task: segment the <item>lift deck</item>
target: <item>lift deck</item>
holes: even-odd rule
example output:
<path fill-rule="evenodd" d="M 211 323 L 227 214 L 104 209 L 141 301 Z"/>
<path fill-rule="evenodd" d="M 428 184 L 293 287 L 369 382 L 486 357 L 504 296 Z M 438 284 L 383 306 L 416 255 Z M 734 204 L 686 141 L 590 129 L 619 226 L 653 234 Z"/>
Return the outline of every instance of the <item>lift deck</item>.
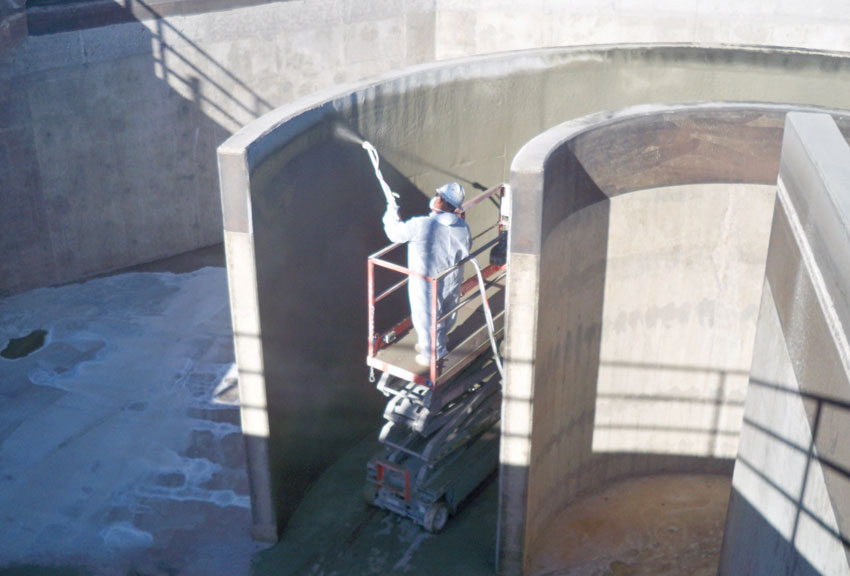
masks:
<path fill-rule="evenodd" d="M 375 370 L 382 372 L 376 388 L 389 398 L 384 413 L 385 423 L 378 437 L 385 448 L 368 463 L 364 496 L 368 502 L 412 519 L 430 531 L 438 532 L 463 501 L 497 466 L 501 399 L 501 380 L 493 354 L 485 314 L 485 305 L 491 310 L 495 338 L 500 341 L 503 329 L 506 267 L 504 257 L 508 221 L 506 214 L 507 186 L 499 186 L 484 192 L 464 205 L 465 211 L 486 200 L 501 201 L 497 236 L 472 252 L 469 258 L 434 278 L 426 278 L 434 286 L 456 268 L 469 268 L 468 261 L 490 249 L 490 264 L 481 270 L 487 299 L 481 297 L 477 275 L 473 274 L 463 282 L 459 306 L 437 318 L 436 290 L 432 290 L 432 345 L 434 341 L 436 324 L 456 310 L 458 316 L 455 326 L 448 334 L 448 354 L 438 362 L 432 350 L 429 367 L 421 367 L 415 361 L 416 336 L 409 316 L 382 333 L 375 330 L 375 306 L 406 285 L 409 277 L 417 274 L 385 258 L 403 245 L 393 244 L 370 256 L 368 264 L 369 320 L 369 349 L 367 363 L 373 374 Z M 375 267 L 399 273 L 403 278 L 379 294 L 375 293 Z"/>

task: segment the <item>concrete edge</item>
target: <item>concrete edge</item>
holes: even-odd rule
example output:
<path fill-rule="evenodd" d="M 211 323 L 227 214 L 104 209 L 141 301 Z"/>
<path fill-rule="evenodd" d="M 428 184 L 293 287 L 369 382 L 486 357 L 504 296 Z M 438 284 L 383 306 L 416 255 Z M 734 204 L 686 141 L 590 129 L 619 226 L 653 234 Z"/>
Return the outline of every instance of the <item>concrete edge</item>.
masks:
<path fill-rule="evenodd" d="M 780 180 L 798 214 L 815 259 L 822 273 L 825 285 L 830 293 L 840 322 L 845 328 L 850 327 L 850 288 L 845 284 L 850 275 L 850 198 L 839 193 L 846 189 L 850 178 L 850 148 L 832 118 L 825 114 L 803 113 L 796 112 L 787 114 L 783 143 L 783 152 L 780 163 Z"/>
<path fill-rule="evenodd" d="M 674 104 L 660 104 L 638 105 L 614 111 L 600 112 L 565 122 L 547 130 L 526 143 L 514 157 L 510 168 L 511 178 L 526 179 L 543 172 L 545 165 L 556 151 L 587 133 L 629 121 L 661 115 L 675 116 L 687 113 L 760 112 L 785 113 L 791 110 L 839 116 L 850 119 L 850 115 L 847 110 L 822 108 L 814 106 L 804 106 L 750 102 L 723 101 Z M 517 228 L 538 227 L 542 208 L 542 198 L 531 199 L 514 197 L 514 206 L 523 204 L 523 210 L 518 212 L 520 226 L 514 221 L 511 250 L 526 253 L 539 254 L 541 238 L 517 237 L 514 232 Z M 522 187 L 512 186 L 514 190 Z"/>
<path fill-rule="evenodd" d="M 248 150 L 250 171 L 274 148 L 267 139 L 302 114 L 323 109 L 326 113 L 358 106 L 377 94 L 385 92 L 398 93 L 418 88 L 440 85 L 457 79 L 478 80 L 503 77 L 508 74 L 534 69 L 551 67 L 568 62 L 595 61 L 637 53 L 650 53 L 657 58 L 678 62 L 694 59 L 703 62 L 708 55 L 727 58 L 734 54 L 746 54 L 755 59 L 776 59 L 777 66 L 787 66 L 789 58 L 835 59 L 837 65 L 846 64 L 850 69 L 850 53 L 742 45 L 673 43 L 604 45 L 551 48 L 480 55 L 421 64 L 390 72 L 366 80 L 344 84 L 306 96 L 277 108 L 245 126 L 220 145 L 219 150 Z M 275 143 L 286 140 L 282 133 L 274 138 Z"/>

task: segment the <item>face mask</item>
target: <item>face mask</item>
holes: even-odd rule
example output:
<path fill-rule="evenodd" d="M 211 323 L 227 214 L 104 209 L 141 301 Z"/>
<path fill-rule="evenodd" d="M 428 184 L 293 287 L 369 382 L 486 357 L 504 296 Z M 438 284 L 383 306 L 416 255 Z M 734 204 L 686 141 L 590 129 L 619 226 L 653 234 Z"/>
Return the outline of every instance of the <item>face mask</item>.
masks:
<path fill-rule="evenodd" d="M 430 200 L 429 205 L 430 210 L 435 212 L 439 212 L 439 211 L 436 207 L 437 199 L 438 201 L 438 196 L 435 196 Z"/>

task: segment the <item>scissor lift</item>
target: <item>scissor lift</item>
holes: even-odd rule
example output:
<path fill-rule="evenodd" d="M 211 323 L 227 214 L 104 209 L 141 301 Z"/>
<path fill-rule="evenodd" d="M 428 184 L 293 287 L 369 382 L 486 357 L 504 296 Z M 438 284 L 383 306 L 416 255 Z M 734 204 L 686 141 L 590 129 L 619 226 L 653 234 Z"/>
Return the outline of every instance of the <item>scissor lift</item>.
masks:
<path fill-rule="evenodd" d="M 474 251 L 469 258 L 434 278 L 425 277 L 386 259 L 403 244 L 393 244 L 370 256 L 368 263 L 369 320 L 369 347 L 367 363 L 373 374 L 375 370 L 382 372 L 376 388 L 389 398 L 384 413 L 385 423 L 378 438 L 385 448 L 368 463 L 364 496 L 368 502 L 412 519 L 431 532 L 438 532 L 463 501 L 497 466 L 501 399 L 501 379 L 491 349 L 490 335 L 485 317 L 485 305 L 491 310 L 495 339 L 500 340 L 503 329 L 506 266 L 504 256 L 508 221 L 506 214 L 507 186 L 499 186 L 484 192 L 463 205 L 465 210 L 485 201 L 500 202 L 500 213 L 496 237 Z M 410 276 L 423 277 L 432 284 L 432 340 L 430 366 L 421 368 L 415 361 L 416 336 L 409 316 L 381 334 L 375 330 L 375 306 L 405 286 Z M 481 296 L 477 277 L 474 273 L 462 283 L 459 306 L 437 318 L 436 286 L 445 276 L 490 249 L 490 264 L 481 271 L 485 286 L 486 302 Z M 438 362 L 434 354 L 435 325 L 455 312 L 459 315 L 454 327 L 448 334 L 448 354 Z M 375 267 L 401 274 L 405 277 L 379 294 L 375 294 Z"/>

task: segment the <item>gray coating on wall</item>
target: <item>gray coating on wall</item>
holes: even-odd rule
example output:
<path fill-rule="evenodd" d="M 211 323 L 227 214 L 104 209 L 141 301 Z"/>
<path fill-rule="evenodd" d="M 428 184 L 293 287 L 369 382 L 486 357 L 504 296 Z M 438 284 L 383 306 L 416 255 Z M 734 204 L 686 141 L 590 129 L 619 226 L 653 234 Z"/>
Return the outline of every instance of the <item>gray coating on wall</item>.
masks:
<path fill-rule="evenodd" d="M 242 395 L 257 400 L 243 407 L 243 427 L 261 448 L 248 461 L 255 491 L 255 531 L 274 539 L 309 481 L 354 442 L 354 433 L 378 422 L 380 398 L 367 384 L 364 366 L 366 332 L 363 266 L 367 252 L 383 242 L 380 229 L 381 196 L 365 156 L 355 143 L 340 137 L 336 125 L 366 138 L 378 147 L 390 184 L 402 192 L 403 217 L 422 212 L 432 189 L 448 180 L 460 180 L 470 191 L 475 185 L 492 186 L 507 180 L 511 156 L 530 138 L 556 123 L 593 112 L 656 101 L 679 102 L 732 99 L 841 106 L 840 91 L 850 89 L 849 64 L 837 55 L 758 49 L 730 49 L 688 46 L 625 46 L 538 51 L 467 59 L 447 64 L 425 64 L 366 83 L 343 86 L 279 108 L 239 131 L 218 149 L 235 339 Z M 681 183 L 687 174 L 723 182 L 722 162 L 741 162 L 746 182 L 758 182 L 777 163 L 782 107 L 736 118 L 736 107 L 728 107 L 729 125 L 742 125 L 727 136 L 728 150 L 713 144 L 718 135 L 702 121 L 703 141 L 685 136 L 702 112 L 715 120 L 726 117 L 704 109 L 648 125 L 668 139 L 676 155 L 652 154 L 647 145 L 639 147 L 649 163 L 640 185 Z M 530 203 L 516 214 L 513 271 L 520 271 L 526 253 L 531 267 L 542 246 L 542 238 L 534 235 L 543 204 Z M 587 182 L 606 173 L 606 154 L 587 161 Z M 555 195 L 546 217 L 547 230 L 556 228 L 563 202 Z M 639 123 L 627 131 L 634 142 L 652 144 L 640 135 L 647 126 Z M 518 491 L 502 490 L 502 497 L 524 508 L 525 501 Z M 332 283 L 335 306 L 329 308 L 323 278 Z M 617 140 L 613 132 L 600 142 L 614 153 Z M 575 202 L 592 202 L 594 195 L 580 189 Z M 755 139 L 768 148 L 764 153 L 748 150 Z M 770 156 L 769 163 L 742 161 L 738 154 L 757 159 Z M 322 448 L 307 456 L 296 451 L 317 444 Z M 342 420 L 354 424 L 349 432 L 334 427 Z M 492 214 L 470 223 L 478 231 Z M 707 170 L 702 157 L 720 156 Z M 599 269 L 590 262 L 577 261 L 574 266 Z M 654 174 L 650 167 L 660 162 L 667 168 Z M 341 311 L 347 309 L 350 321 L 339 323 Z M 678 464 L 691 458 L 661 458 Z M 601 258 L 603 254 L 590 251 L 586 258 Z M 328 419 L 328 429 L 315 423 Z M 536 278 L 522 288 L 537 286 Z M 517 541 L 504 535 L 501 542 Z"/>
<path fill-rule="evenodd" d="M 702 431 L 711 440 L 703 453 L 671 448 L 662 435 L 666 428 L 683 436 L 698 429 L 680 427 L 676 410 L 643 411 L 643 421 L 633 425 L 627 416 L 607 413 L 602 392 L 602 364 L 611 357 L 610 334 L 617 330 L 607 310 L 622 305 L 612 299 L 610 271 L 622 265 L 611 259 L 611 242 L 624 233 L 610 216 L 621 195 L 648 187 L 740 182 L 769 184 L 776 179 L 785 113 L 793 107 L 716 104 L 697 106 L 646 106 L 611 114 L 594 115 L 562 124 L 533 139 L 515 156 L 511 177 L 513 203 L 506 328 L 506 374 L 502 426 L 498 560 L 500 574 L 521 575 L 548 520 L 578 496 L 617 477 L 662 471 L 728 471 L 735 451 L 716 451 L 723 430 L 716 419 Z M 727 376 L 735 358 L 733 347 L 704 361 L 704 343 L 685 340 L 666 344 L 645 362 L 675 359 L 676 367 L 691 367 Z M 737 241 L 744 245 L 761 242 L 764 248 L 749 255 L 756 263 L 724 281 L 761 285 L 771 202 L 758 211 L 763 225 L 746 224 L 756 230 Z M 621 388 L 634 402 L 676 394 L 687 397 L 681 376 L 666 386 L 632 376 L 620 376 Z M 708 216 L 700 211 L 683 218 L 672 218 L 675 195 L 657 195 L 647 200 L 653 212 L 674 223 L 673 237 L 693 234 Z M 641 435 L 640 443 L 625 451 L 610 451 L 600 439 L 604 422 L 625 425 L 632 435 Z M 714 408 L 722 403 L 729 412 L 739 407 L 742 397 L 722 395 L 712 404 L 698 401 L 689 408 L 690 427 L 715 418 Z M 701 281 L 682 267 L 665 278 L 684 294 L 700 289 Z M 751 314 L 733 337 L 744 350 L 751 346 L 756 317 Z M 833 140 L 848 138 L 848 112 L 832 111 L 846 134 L 834 129 Z M 642 341 L 633 339 L 631 346 L 648 355 Z M 674 330 L 683 319 L 672 318 L 664 330 Z M 737 371 L 745 375 L 749 365 L 737 361 Z M 756 306 L 760 293 L 748 290 Z M 734 204 L 717 193 L 717 202 Z M 636 260 L 644 267 L 652 260 Z"/>
<path fill-rule="evenodd" d="M 720 574 L 850 574 L 850 459 L 845 441 L 850 423 L 850 348 L 848 344 L 848 276 L 846 255 L 850 244 L 850 220 L 848 216 L 850 149 L 831 118 L 822 114 L 788 114 L 784 134 L 777 198 L 766 267 L 765 282 L 739 451 L 737 456 L 720 565 Z"/>

